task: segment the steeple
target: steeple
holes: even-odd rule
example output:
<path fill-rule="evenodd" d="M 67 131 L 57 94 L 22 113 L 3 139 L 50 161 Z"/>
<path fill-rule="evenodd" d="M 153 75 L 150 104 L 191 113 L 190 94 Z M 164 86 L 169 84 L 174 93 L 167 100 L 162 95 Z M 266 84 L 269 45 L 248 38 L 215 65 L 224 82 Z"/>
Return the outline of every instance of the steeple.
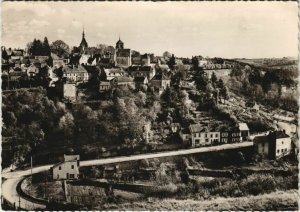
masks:
<path fill-rule="evenodd" d="M 83 50 L 88 47 L 87 40 L 86 42 L 85 35 L 84 28 L 83 26 L 82 39 L 82 40 L 79 46 L 80 49 Z"/>
<path fill-rule="evenodd" d="M 83 29 L 82 38 L 85 38 L 84 27 L 83 25 Z"/>
<path fill-rule="evenodd" d="M 119 34 L 119 39 L 116 44 L 116 49 L 124 49 L 124 43 L 120 40 L 120 36 Z"/>

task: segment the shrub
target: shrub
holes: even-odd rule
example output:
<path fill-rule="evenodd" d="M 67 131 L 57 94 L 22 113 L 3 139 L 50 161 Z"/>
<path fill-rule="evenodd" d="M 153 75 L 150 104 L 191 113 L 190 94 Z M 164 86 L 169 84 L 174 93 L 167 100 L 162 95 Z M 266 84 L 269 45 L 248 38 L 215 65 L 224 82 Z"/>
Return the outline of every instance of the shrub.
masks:
<path fill-rule="evenodd" d="M 144 159 L 140 161 L 140 167 L 144 168 L 148 168 L 149 166 L 149 161 L 146 159 Z"/>
<path fill-rule="evenodd" d="M 161 186 L 157 186 L 156 189 L 148 192 L 148 195 L 159 197 L 168 197 L 175 194 L 178 190 L 178 187 L 173 183 L 168 183 L 168 184 Z"/>
<path fill-rule="evenodd" d="M 244 194 L 248 194 L 257 195 L 263 193 L 267 193 L 275 190 L 276 186 L 276 181 L 274 177 L 274 176 L 267 174 L 268 175 L 258 174 L 254 174 L 249 176 L 248 177 L 248 178 L 242 180 L 242 181 L 240 184 L 241 189 L 244 191 Z"/>

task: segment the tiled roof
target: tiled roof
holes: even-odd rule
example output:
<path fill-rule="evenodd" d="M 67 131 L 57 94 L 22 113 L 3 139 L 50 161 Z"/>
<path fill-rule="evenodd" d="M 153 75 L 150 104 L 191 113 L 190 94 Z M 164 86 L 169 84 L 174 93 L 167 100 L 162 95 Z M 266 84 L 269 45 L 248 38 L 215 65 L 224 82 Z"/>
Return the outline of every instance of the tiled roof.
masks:
<path fill-rule="evenodd" d="M 137 76 L 139 77 L 135 77 L 134 80 L 136 82 L 145 82 L 143 81 L 147 78 L 143 76 Z"/>
<path fill-rule="evenodd" d="M 276 139 L 283 138 L 288 138 L 289 136 L 283 131 L 275 131 L 270 133 L 269 133 L 268 137 L 273 138 L 271 139 L 276 138 Z"/>
<path fill-rule="evenodd" d="M 100 85 L 104 86 L 105 85 L 111 86 L 109 85 L 112 84 L 108 81 L 100 81 Z"/>
<path fill-rule="evenodd" d="M 168 77 L 162 74 L 158 74 L 160 75 L 156 75 L 151 79 L 154 80 L 170 80 Z"/>
<path fill-rule="evenodd" d="M 119 82 L 133 82 L 133 78 L 124 76 L 118 76 L 114 78 Z"/>
<path fill-rule="evenodd" d="M 83 66 L 73 67 L 72 68 L 68 66 L 64 66 L 62 70 L 67 73 L 71 73 L 78 72 L 87 73 L 87 71 Z"/>
<path fill-rule="evenodd" d="M 111 68 L 109 69 L 104 69 L 104 71 L 107 76 L 111 76 L 111 74 L 115 75 L 116 74 L 123 75 L 124 73 L 124 71 L 122 69 L 118 68 Z"/>
<path fill-rule="evenodd" d="M 188 128 L 183 128 L 182 131 L 183 134 L 190 134 L 190 129 Z"/>
<path fill-rule="evenodd" d="M 191 133 L 200 132 L 202 130 L 202 126 L 199 124 L 192 124 L 191 126 L 190 124 L 190 129 Z"/>
<path fill-rule="evenodd" d="M 248 125 L 245 123 L 239 123 L 239 130 L 244 131 L 249 130 Z"/>
<path fill-rule="evenodd" d="M 13 56 L 23 56 L 23 51 L 21 50 L 13 50 L 12 53 Z"/>
<path fill-rule="evenodd" d="M 57 54 L 53 53 L 51 53 L 51 56 L 53 60 L 58 60 L 63 58 L 60 58 Z"/>

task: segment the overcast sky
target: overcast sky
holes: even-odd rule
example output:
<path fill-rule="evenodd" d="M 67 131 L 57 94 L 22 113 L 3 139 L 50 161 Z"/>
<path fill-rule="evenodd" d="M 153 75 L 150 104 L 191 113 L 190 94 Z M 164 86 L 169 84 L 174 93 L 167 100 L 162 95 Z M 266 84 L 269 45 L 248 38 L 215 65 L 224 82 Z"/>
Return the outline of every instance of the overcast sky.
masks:
<path fill-rule="evenodd" d="M 3 2 L 2 7 L 2 45 L 9 47 L 19 47 L 24 48 L 26 44 L 36 38 L 43 39 L 46 35 L 50 43 L 58 39 L 65 41 L 70 46 L 78 46 L 81 40 L 83 26 L 84 25 L 87 43 L 91 46 L 101 43 L 115 46 L 120 33 L 121 40 L 125 43 L 125 48 L 130 48 L 145 53 L 154 53 L 161 56 L 166 49 L 177 56 L 190 57 L 194 55 L 208 56 L 213 57 L 217 56 L 230 58 L 237 57 L 253 58 L 270 57 L 297 56 L 298 36 L 298 6 L 296 2 L 22 2 Z"/>

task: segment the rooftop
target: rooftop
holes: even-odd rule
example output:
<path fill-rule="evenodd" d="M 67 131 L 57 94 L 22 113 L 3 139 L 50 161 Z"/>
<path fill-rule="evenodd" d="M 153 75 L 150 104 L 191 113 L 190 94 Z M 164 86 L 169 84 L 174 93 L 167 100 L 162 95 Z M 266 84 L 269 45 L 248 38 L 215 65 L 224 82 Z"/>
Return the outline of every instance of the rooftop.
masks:
<path fill-rule="evenodd" d="M 245 131 L 249 130 L 248 125 L 245 123 L 239 123 L 239 130 L 244 131 Z"/>

